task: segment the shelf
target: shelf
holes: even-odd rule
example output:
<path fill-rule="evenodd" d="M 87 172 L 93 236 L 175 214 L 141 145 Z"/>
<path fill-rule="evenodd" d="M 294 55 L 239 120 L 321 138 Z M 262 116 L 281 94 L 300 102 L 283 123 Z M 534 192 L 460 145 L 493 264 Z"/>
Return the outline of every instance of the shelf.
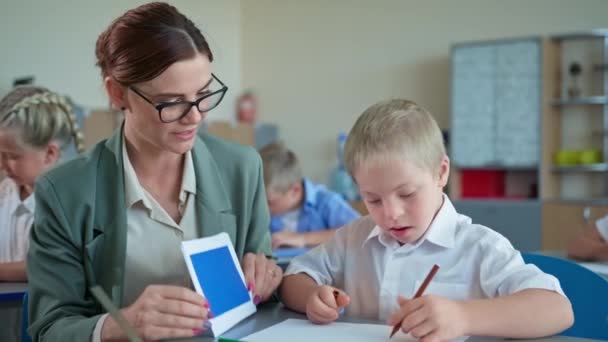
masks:
<path fill-rule="evenodd" d="M 578 172 L 582 173 L 587 172 L 608 172 L 608 163 L 599 163 L 597 164 L 580 165 L 564 166 L 555 166 L 552 168 L 553 172 L 564 173 L 571 173 Z"/>
<path fill-rule="evenodd" d="M 561 99 L 557 99 L 553 100 L 552 105 L 555 106 L 569 106 L 592 105 L 603 105 L 608 104 L 608 100 L 606 96 L 586 96 L 588 97 L 569 98 Z"/>
<path fill-rule="evenodd" d="M 460 170 L 498 170 L 505 171 L 526 172 L 530 172 L 537 171 L 540 167 L 539 165 L 523 166 L 510 166 L 495 164 L 490 165 L 476 166 L 468 166 L 454 165 L 453 168 Z"/>
<path fill-rule="evenodd" d="M 543 200 L 543 203 L 558 204 L 572 204 L 577 205 L 594 206 L 603 206 L 608 205 L 608 198 L 604 197 L 593 197 L 591 198 L 579 198 L 581 199 L 575 198 L 551 198 Z"/>
<path fill-rule="evenodd" d="M 608 35 L 608 29 L 598 29 L 585 32 L 578 32 L 559 35 L 552 36 L 553 41 L 576 40 L 595 39 L 606 38 Z"/>
<path fill-rule="evenodd" d="M 460 203 L 469 204 L 491 204 L 514 205 L 537 205 L 541 203 L 541 200 L 537 198 L 514 198 L 510 197 L 498 198 L 497 197 L 479 198 L 481 197 L 469 198 L 470 197 L 464 198 L 461 197 L 456 199 L 450 199 L 456 204 Z"/>

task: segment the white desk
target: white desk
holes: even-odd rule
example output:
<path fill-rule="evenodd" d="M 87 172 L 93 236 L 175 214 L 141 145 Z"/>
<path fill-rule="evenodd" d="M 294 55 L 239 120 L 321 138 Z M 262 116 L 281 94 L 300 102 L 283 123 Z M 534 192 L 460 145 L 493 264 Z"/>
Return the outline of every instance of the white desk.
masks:
<path fill-rule="evenodd" d="M 242 338 L 273 325 L 279 323 L 288 318 L 307 319 L 304 315 L 285 309 L 282 304 L 274 303 L 269 303 L 259 308 L 256 314 L 248 318 L 226 333 L 223 337 L 231 339 L 237 339 Z M 555 336 L 547 338 L 530 340 L 540 342 L 550 341 L 561 342 L 588 342 L 596 340 L 575 338 L 569 337 Z M 481 337 L 471 337 L 466 342 L 488 342 L 501 341 L 504 339 Z M 215 341 L 212 337 L 198 337 L 196 338 L 178 340 L 181 341 L 194 341 L 198 342 Z M 345 318 L 341 318 L 340 321 L 349 322 L 379 323 L 374 322 Z M 285 336 L 285 340 L 289 341 L 289 336 Z M 525 340 L 517 340 L 520 341 L 527 341 Z"/>

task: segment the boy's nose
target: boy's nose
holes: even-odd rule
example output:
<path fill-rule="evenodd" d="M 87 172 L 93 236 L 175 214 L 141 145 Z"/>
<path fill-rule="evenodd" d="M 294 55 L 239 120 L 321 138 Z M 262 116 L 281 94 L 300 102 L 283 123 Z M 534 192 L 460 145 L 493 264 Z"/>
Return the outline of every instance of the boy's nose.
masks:
<path fill-rule="evenodd" d="M 399 206 L 395 204 L 391 203 L 388 203 L 384 208 L 384 212 L 385 216 L 391 223 L 395 223 L 403 213 L 403 209 Z"/>

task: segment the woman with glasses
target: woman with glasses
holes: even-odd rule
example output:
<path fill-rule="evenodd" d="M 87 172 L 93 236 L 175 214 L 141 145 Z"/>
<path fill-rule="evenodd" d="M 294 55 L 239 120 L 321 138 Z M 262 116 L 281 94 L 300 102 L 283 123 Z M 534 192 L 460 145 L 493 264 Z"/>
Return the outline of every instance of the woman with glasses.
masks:
<path fill-rule="evenodd" d="M 146 340 L 195 336 L 208 327 L 214 306 L 192 290 L 180 247 L 182 241 L 225 232 L 230 236 L 256 303 L 267 300 L 278 286 L 282 276 L 281 270 L 270 258 L 269 216 L 265 199 L 260 158 L 253 149 L 205 135 L 199 137 L 197 131 L 206 114 L 220 103 L 227 90 L 220 78 L 211 72 L 213 56 L 207 42 L 195 25 L 172 6 L 162 3 L 150 3 L 128 11 L 112 23 L 97 39 L 96 54 L 106 90 L 112 104 L 125 113 L 124 123 L 109 139 L 96 145 L 84 156 L 66 164 L 41 177 L 36 187 L 37 211 L 31 237 L 28 265 L 30 312 L 30 333 L 34 340 L 67 341 L 126 339 L 114 318 L 104 313 L 89 291 L 90 286 L 101 286 L 137 333 Z"/>

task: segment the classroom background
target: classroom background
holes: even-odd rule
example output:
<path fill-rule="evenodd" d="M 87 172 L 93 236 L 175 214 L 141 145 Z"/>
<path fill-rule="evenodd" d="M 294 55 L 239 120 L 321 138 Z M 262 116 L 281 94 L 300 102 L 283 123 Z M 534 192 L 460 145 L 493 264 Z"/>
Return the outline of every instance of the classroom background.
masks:
<path fill-rule="evenodd" d="M 494 228 L 509 239 L 520 251 L 562 251 L 586 226 L 608 213 L 608 0 L 460 0 L 330 0 L 179 0 L 170 2 L 192 19 L 208 39 L 215 57 L 214 70 L 229 88 L 223 103 L 208 115 L 204 129 L 225 138 L 258 147 L 278 138 L 297 154 L 306 177 L 334 188 L 340 165 L 340 143 L 362 110 L 379 100 L 398 97 L 415 101 L 432 112 L 444 133 L 452 163 L 451 179 L 447 191 L 459 212 L 473 217 L 475 222 Z M 87 147 L 108 136 L 120 123 L 120 114 L 111 111 L 95 62 L 94 45 L 98 35 L 112 19 L 144 1 L 95 0 L 83 2 L 68 1 L 2 0 L 0 7 L 0 39 L 3 53 L 0 65 L 0 95 L 6 94 L 16 82 L 32 82 L 66 95 L 78 105 Z M 239 123 L 236 115 L 238 96 L 250 90 L 257 101 L 256 124 Z M 342 188 L 356 209 L 366 212 L 362 202 Z"/>

